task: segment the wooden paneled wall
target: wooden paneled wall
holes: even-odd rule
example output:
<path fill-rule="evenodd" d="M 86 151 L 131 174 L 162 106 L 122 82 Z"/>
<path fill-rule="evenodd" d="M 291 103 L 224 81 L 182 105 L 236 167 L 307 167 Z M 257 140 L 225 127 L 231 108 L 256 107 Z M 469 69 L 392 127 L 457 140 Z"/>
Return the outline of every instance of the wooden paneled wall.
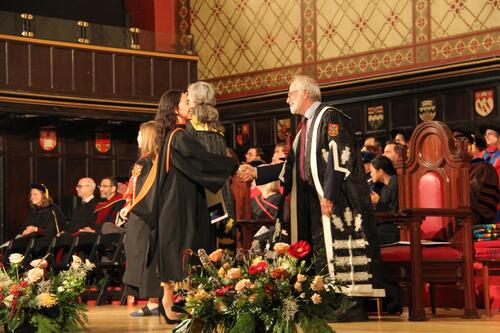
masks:
<path fill-rule="evenodd" d="M 94 46 L 81 46 L 77 44 L 58 42 L 50 42 L 19 37 L 0 35 L 0 89 L 18 92 L 22 91 L 57 96 L 83 97 L 87 99 L 100 99 L 139 102 L 157 102 L 163 93 L 169 89 L 186 89 L 189 83 L 196 81 L 196 56 L 179 56 L 154 52 L 133 51 Z"/>
<path fill-rule="evenodd" d="M 351 124 L 360 142 L 368 135 L 373 135 L 381 139 L 383 144 L 389 137 L 392 129 L 403 129 L 410 131 L 423 121 L 419 115 L 422 100 L 433 100 L 435 109 L 434 120 L 442 120 L 451 126 L 462 123 L 472 128 L 474 122 L 482 118 L 490 119 L 500 117 L 500 67 L 498 63 L 492 68 L 485 66 L 477 68 L 466 74 L 449 73 L 432 78 L 426 77 L 416 78 L 410 83 L 395 80 L 376 85 L 359 85 L 355 87 L 338 89 L 334 87 L 322 86 L 323 102 L 336 106 L 352 118 Z M 263 148 L 266 161 L 270 161 L 275 144 L 281 141 L 278 136 L 278 120 L 290 119 L 291 127 L 290 132 L 293 138 L 299 118 L 291 115 L 286 100 L 286 93 L 244 100 L 224 101 L 217 105 L 225 127 L 228 146 L 235 150 L 242 160 L 248 148 L 252 146 Z M 493 91 L 493 108 L 487 116 L 481 116 L 475 110 L 475 93 L 482 91 Z M 369 120 L 368 109 L 381 105 L 383 109 L 383 120 L 380 128 L 374 129 Z M 249 125 L 249 138 L 241 144 L 237 139 L 243 125 Z"/>
<path fill-rule="evenodd" d="M 105 153 L 99 152 L 95 146 L 95 131 L 91 124 L 74 124 L 70 127 L 60 127 L 57 131 L 58 139 L 56 148 L 48 152 L 42 149 L 39 143 L 39 128 L 19 119 L 9 126 L 2 126 L 0 133 L 0 222 L 3 232 L 2 241 L 8 239 L 17 233 L 20 226 L 24 221 L 29 210 L 29 204 L 28 197 L 30 184 L 34 182 L 42 183 L 46 185 L 56 204 L 67 202 L 64 198 L 76 195 L 75 186 L 80 178 L 87 176 L 92 177 L 98 183 L 104 176 L 128 176 L 130 169 L 137 158 L 137 146 L 135 141 L 139 124 L 129 124 L 124 127 L 119 127 L 110 129 L 112 141 L 111 149 Z"/>

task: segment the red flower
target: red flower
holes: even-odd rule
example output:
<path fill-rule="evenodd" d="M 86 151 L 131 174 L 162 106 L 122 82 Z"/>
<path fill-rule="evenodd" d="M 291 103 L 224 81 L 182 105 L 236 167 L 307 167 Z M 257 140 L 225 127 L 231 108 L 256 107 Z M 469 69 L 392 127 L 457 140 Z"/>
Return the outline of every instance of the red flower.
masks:
<path fill-rule="evenodd" d="M 265 285 L 264 289 L 266 294 L 271 295 L 272 295 L 273 291 L 273 289 L 274 289 L 272 284 L 269 283 Z"/>
<path fill-rule="evenodd" d="M 24 288 L 28 286 L 28 282 L 27 281 L 24 281 L 20 282 L 19 286 L 20 288 Z"/>
<path fill-rule="evenodd" d="M 262 261 L 258 263 L 249 267 L 248 272 L 249 274 L 254 275 L 265 271 L 268 266 L 268 264 L 264 261 Z"/>
<path fill-rule="evenodd" d="M 306 256 L 310 253 L 311 248 L 308 242 L 301 240 L 291 245 L 289 249 L 288 248 L 288 253 L 293 257 L 298 259 L 302 258 Z"/>
<path fill-rule="evenodd" d="M 231 285 L 229 285 L 215 290 L 215 293 L 217 297 L 221 297 L 225 295 L 227 292 L 232 290 L 233 288 L 233 286 Z"/>

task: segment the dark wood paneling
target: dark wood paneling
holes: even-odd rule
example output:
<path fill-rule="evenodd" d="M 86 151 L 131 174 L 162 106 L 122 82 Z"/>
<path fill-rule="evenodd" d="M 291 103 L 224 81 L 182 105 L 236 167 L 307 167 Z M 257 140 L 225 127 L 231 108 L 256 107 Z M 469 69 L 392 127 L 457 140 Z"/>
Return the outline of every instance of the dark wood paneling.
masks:
<path fill-rule="evenodd" d="M 62 186 L 63 196 L 74 195 L 76 194 L 75 186 L 77 185 L 78 180 L 89 175 L 87 168 L 87 160 L 86 156 L 69 156 L 64 158 L 63 163 L 63 175 L 62 180 L 63 184 Z"/>
<path fill-rule="evenodd" d="M 115 143 L 116 154 L 121 158 L 125 156 L 125 157 L 127 157 L 132 156 L 134 160 L 136 156 L 137 158 L 138 156 L 137 140 L 130 140 L 130 142 L 121 142 L 119 141 Z M 131 132 L 130 135 L 133 135 L 133 132 Z"/>
<path fill-rule="evenodd" d="M 59 191 L 60 179 L 61 179 L 60 175 L 59 158 L 57 157 L 37 157 L 36 162 L 34 182 L 38 183 L 42 183 L 47 186 L 50 194 L 56 204 L 60 204 L 61 193 Z"/>
<path fill-rule="evenodd" d="M 466 94 L 466 90 L 460 90 L 454 91 L 445 92 L 444 99 L 444 121 L 455 121 L 459 120 L 468 119 L 468 116 L 471 114 L 470 105 L 467 101 Z"/>
<path fill-rule="evenodd" d="M 274 138 L 273 131 L 274 123 L 273 119 L 261 119 L 255 121 L 255 142 L 257 146 L 268 145 L 274 145 Z"/>
<path fill-rule="evenodd" d="M 186 90 L 189 82 L 189 78 L 187 74 L 188 72 L 188 62 L 184 61 L 176 60 L 171 60 L 171 88 L 174 89 Z"/>
<path fill-rule="evenodd" d="M 113 95 L 113 55 L 109 53 L 94 52 L 94 80 L 95 88 L 94 93 L 100 96 Z"/>
<path fill-rule="evenodd" d="M 0 41 L 0 84 L 5 85 L 6 83 L 6 42 L 4 41 Z"/>
<path fill-rule="evenodd" d="M 49 91 L 52 87 L 52 75 L 51 56 L 50 47 L 41 45 L 34 45 L 34 44 L 30 46 L 30 65 L 29 67 L 31 71 L 31 87 L 36 90 Z"/>
<path fill-rule="evenodd" d="M 65 139 L 63 147 L 63 151 L 64 153 L 73 155 L 74 154 L 86 154 L 87 152 L 87 140 L 88 142 L 87 136 L 69 137 L 70 133 L 65 133 Z"/>
<path fill-rule="evenodd" d="M 6 172 L 6 193 L 9 193 L 6 197 L 6 235 L 5 239 L 10 239 L 18 232 L 28 213 L 29 207 L 29 201 L 28 196 L 30 184 L 32 180 L 31 177 L 32 155 L 28 153 L 9 152 L 7 155 L 5 168 Z M 18 140 L 19 138 L 10 137 L 7 141 Z M 15 145 L 7 145 L 12 147 Z"/>
<path fill-rule="evenodd" d="M 63 48 L 54 47 L 52 50 L 53 62 L 53 84 L 56 91 L 64 92 L 68 92 L 73 91 L 73 76 L 74 72 L 73 65 L 73 54 L 72 50 Z"/>
<path fill-rule="evenodd" d="M 121 159 L 117 162 L 117 166 L 116 175 L 119 176 L 123 176 L 130 177 L 131 173 L 131 170 L 136 160 L 132 159 Z"/>
<path fill-rule="evenodd" d="M 152 96 L 151 81 L 151 59 L 146 57 L 133 56 L 134 66 L 134 95 L 139 96 Z"/>
<path fill-rule="evenodd" d="M 105 177 L 112 176 L 113 176 L 113 160 L 110 158 L 100 158 L 98 159 L 96 158 L 91 161 L 91 173 L 93 177 L 97 184 L 99 184 L 101 179 Z"/>
<path fill-rule="evenodd" d="M 155 97 L 159 100 L 163 93 L 170 89 L 170 59 L 154 58 L 153 61 L 153 92 Z"/>
<path fill-rule="evenodd" d="M 197 81 L 197 62 L 189 62 L 189 79 L 190 79 L 189 83 L 193 83 Z"/>
<path fill-rule="evenodd" d="M 75 86 L 75 90 L 78 94 L 85 95 L 91 95 L 93 91 L 93 71 L 92 54 L 88 52 L 79 50 L 74 50 L 74 66 Z"/>
<path fill-rule="evenodd" d="M 392 101 L 391 110 L 391 119 L 388 121 L 392 121 L 392 128 L 409 127 L 415 126 L 416 122 L 416 115 L 418 111 L 415 109 L 415 105 L 413 99 L 406 98 L 404 99 L 397 99 Z"/>
<path fill-rule="evenodd" d="M 8 75 L 8 86 L 16 88 L 28 88 L 29 77 L 28 54 L 28 44 L 24 44 L 13 42 L 9 42 L 7 46 L 8 50 L 7 51 Z"/>
<path fill-rule="evenodd" d="M 130 56 L 120 55 L 115 55 L 115 70 L 116 94 L 120 96 L 127 96 L 132 95 L 133 90 L 132 87 L 133 83 L 132 76 L 132 60 Z"/>
<path fill-rule="evenodd" d="M 364 112 L 363 105 L 355 104 L 353 105 L 347 105 L 342 107 L 341 110 L 348 115 L 352 119 L 351 121 L 351 125 L 354 132 L 363 132 L 365 127 L 365 117 Z M 294 133 L 296 132 L 291 132 Z"/>

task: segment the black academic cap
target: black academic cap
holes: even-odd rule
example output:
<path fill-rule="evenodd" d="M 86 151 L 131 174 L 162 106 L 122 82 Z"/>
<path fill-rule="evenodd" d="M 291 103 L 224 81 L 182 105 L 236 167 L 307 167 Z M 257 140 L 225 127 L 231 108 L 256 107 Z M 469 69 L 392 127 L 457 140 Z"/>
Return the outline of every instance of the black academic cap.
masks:
<path fill-rule="evenodd" d="M 452 132 L 455 138 L 460 137 L 465 137 L 469 138 L 471 134 L 471 125 L 467 123 L 463 122 L 459 122 L 461 123 L 448 124 L 448 126 Z"/>
<path fill-rule="evenodd" d="M 129 181 L 129 177 L 125 176 L 116 176 L 115 179 L 116 182 L 119 183 L 127 183 Z"/>
<path fill-rule="evenodd" d="M 481 151 L 486 149 L 487 148 L 487 144 L 482 135 L 480 135 L 476 133 L 471 133 L 469 137 L 469 141 L 470 143 L 475 145 L 477 149 Z"/>
<path fill-rule="evenodd" d="M 483 118 L 476 121 L 475 121 L 474 125 L 480 132 L 483 136 L 485 134 L 486 130 L 490 129 L 496 131 L 499 135 L 500 133 L 500 119 L 497 117 L 492 117 L 490 118 Z"/>
<path fill-rule="evenodd" d="M 48 191 L 47 187 L 43 184 L 36 183 L 32 183 L 30 186 L 30 189 L 36 189 L 38 190 L 47 196 L 48 196 Z"/>

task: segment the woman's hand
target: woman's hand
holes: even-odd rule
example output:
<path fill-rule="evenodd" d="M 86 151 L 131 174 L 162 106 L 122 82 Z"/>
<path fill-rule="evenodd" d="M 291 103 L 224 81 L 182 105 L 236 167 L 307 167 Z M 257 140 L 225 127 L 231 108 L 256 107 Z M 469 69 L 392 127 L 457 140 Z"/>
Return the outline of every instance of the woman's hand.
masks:
<path fill-rule="evenodd" d="M 28 226 L 22 233 L 22 236 L 26 236 L 30 234 L 35 233 L 38 231 L 38 228 L 34 226 L 30 226 L 32 225 Z"/>
<path fill-rule="evenodd" d="M 119 215 L 122 220 L 127 220 L 129 212 L 130 212 L 130 206 L 126 206 L 124 207 L 120 210 Z"/>

